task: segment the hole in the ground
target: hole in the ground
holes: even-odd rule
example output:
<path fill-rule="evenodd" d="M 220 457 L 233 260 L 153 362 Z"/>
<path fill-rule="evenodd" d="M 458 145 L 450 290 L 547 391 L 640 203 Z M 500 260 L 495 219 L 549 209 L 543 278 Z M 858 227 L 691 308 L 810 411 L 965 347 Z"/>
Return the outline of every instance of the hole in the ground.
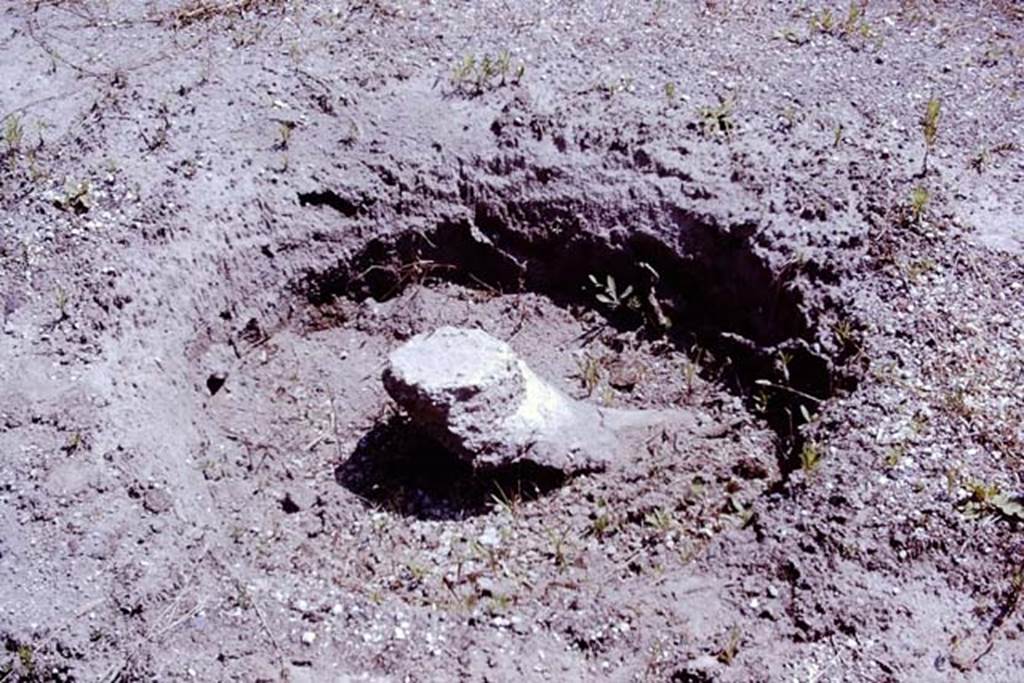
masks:
<path fill-rule="evenodd" d="M 288 514 L 294 514 L 300 512 L 301 510 L 300 506 L 293 500 L 290 494 L 286 493 L 284 497 L 280 501 L 281 510 Z"/>
<path fill-rule="evenodd" d="M 313 304 L 324 305 L 339 297 L 359 301 L 392 299 L 409 286 L 442 279 L 468 287 L 505 293 L 537 292 L 564 307 L 596 309 L 612 327 L 670 341 L 697 361 L 703 373 L 742 397 L 752 411 L 764 417 L 777 436 L 780 465 L 784 475 L 799 466 L 800 428 L 834 391 L 835 362 L 816 349 L 814 324 L 804 311 L 802 292 L 795 284 L 799 263 L 776 274 L 753 247 L 753 224 L 719 225 L 713 219 L 694 216 L 673 207 L 664 212 L 665 223 L 674 227 L 674 245 L 648 233 L 614 230 L 607 236 L 582 230 L 571 211 L 528 206 L 512 207 L 500 215 L 480 205 L 472 223 L 442 224 L 428 234 L 412 230 L 395 238 L 373 240 L 351 259 L 326 272 L 309 276 L 307 294 Z M 509 229 L 509 224 L 562 226 L 554 232 Z"/>
<path fill-rule="evenodd" d="M 326 206 L 335 210 L 347 217 L 352 217 L 358 214 L 362 210 L 362 206 L 330 190 L 316 191 L 298 194 L 298 198 L 300 206 Z"/>
<path fill-rule="evenodd" d="M 561 473 L 526 463 L 492 470 L 478 470 L 453 455 L 419 430 L 402 416 L 394 416 L 387 421 L 377 425 L 364 435 L 349 458 L 337 467 L 335 475 L 340 484 L 369 502 L 396 513 L 423 519 L 458 519 L 490 512 L 495 506 L 533 499 L 562 485 L 566 479 Z"/>

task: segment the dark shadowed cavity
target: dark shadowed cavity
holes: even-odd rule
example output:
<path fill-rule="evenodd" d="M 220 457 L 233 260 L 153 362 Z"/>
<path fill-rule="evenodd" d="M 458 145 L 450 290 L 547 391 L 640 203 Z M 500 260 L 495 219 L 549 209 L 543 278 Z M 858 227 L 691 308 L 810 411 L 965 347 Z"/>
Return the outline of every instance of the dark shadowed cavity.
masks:
<path fill-rule="evenodd" d="M 534 499 L 562 485 L 567 477 L 558 471 L 524 462 L 498 468 L 478 469 L 450 452 L 420 430 L 404 416 L 393 416 L 364 435 L 348 459 L 337 467 L 335 473 L 338 483 L 370 503 L 399 514 L 427 520 L 453 520 L 488 513 L 496 507 Z"/>

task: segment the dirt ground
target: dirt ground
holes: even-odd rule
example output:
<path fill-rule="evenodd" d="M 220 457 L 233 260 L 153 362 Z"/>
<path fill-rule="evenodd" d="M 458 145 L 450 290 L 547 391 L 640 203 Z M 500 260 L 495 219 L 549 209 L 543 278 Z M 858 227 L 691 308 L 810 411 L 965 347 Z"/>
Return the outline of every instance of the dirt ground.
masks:
<path fill-rule="evenodd" d="M 1022 681 L 1024 652 L 1024 5 L 1013 0 L 816 2 L 257 0 L 13 0 L 0 6 L 0 455 L 0 681 L 991 681 Z M 581 401 L 641 408 L 690 407 L 707 425 L 698 436 L 663 425 L 608 470 L 569 477 L 525 465 L 476 471 L 423 436 L 390 401 L 380 381 L 388 352 L 412 335 L 444 325 L 478 327 L 510 343 L 539 374 Z"/>

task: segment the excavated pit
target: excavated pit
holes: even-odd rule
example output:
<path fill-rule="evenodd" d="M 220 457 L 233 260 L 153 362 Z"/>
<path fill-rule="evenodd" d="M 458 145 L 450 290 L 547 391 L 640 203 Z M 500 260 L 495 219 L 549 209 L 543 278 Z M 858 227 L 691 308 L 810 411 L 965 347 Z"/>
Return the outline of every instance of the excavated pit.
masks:
<path fill-rule="evenodd" d="M 798 466 L 803 440 L 800 428 L 837 389 L 838 368 L 844 360 L 816 350 L 817 321 L 810 319 L 797 278 L 799 266 L 773 271 L 754 247 L 755 226 L 747 224 L 725 226 L 673 209 L 666 214 L 666 223 L 676 226 L 672 245 L 659 236 L 616 229 L 604 234 L 581 229 L 565 211 L 514 209 L 519 220 L 549 226 L 544 232 L 508 229 L 505 220 L 478 206 L 473 222 L 444 224 L 429 232 L 413 231 L 371 241 L 353 257 L 324 272 L 313 274 L 304 282 L 307 298 L 327 316 L 336 300 L 389 301 L 410 287 L 445 281 L 486 293 L 537 293 L 572 311 L 596 310 L 608 326 L 652 340 L 665 340 L 694 359 L 702 374 L 742 398 L 750 411 L 765 420 L 775 433 L 779 467 L 784 477 Z"/>

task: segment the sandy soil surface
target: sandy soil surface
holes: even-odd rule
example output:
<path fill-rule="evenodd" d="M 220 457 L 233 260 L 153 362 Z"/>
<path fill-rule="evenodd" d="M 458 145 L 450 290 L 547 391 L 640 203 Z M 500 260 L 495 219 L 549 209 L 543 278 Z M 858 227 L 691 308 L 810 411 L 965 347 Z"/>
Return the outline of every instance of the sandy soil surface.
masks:
<path fill-rule="evenodd" d="M 0 7 L 0 455 L 0 681 L 284 680 L 297 681 L 1020 681 L 1024 667 L 1024 6 L 1014 0 L 822 2 L 462 2 L 370 0 L 20 0 Z M 390 401 L 380 381 L 388 352 L 414 334 L 444 325 L 478 327 L 509 343 L 539 374 L 575 398 L 613 407 L 691 409 L 707 426 L 698 433 L 657 426 L 613 468 L 572 477 L 524 465 L 476 471 L 426 438 Z"/>

